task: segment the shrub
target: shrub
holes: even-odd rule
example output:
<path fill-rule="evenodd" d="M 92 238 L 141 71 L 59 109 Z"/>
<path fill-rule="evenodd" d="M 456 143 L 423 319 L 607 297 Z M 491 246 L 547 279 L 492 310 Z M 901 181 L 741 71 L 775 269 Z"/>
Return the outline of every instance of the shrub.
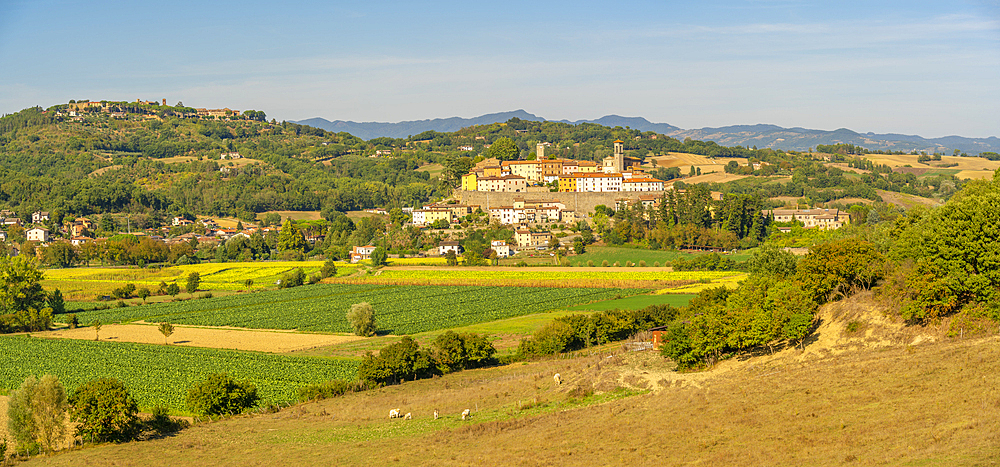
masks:
<path fill-rule="evenodd" d="M 323 278 L 331 277 L 335 276 L 337 272 L 337 268 L 334 259 L 327 259 L 324 263 L 320 271 L 320 276 Z"/>
<path fill-rule="evenodd" d="M 280 279 L 279 288 L 289 288 L 303 285 L 306 279 L 306 275 L 301 267 L 283 274 Z"/>
<path fill-rule="evenodd" d="M 70 399 L 72 410 L 71 414 L 73 421 L 78 422 L 77 434 L 87 440 L 98 442 L 112 441 L 123 442 L 134 439 L 139 429 L 138 406 L 122 382 L 112 378 L 102 378 L 90 381 L 79 387 Z"/>
<path fill-rule="evenodd" d="M 607 267 L 609 266 L 609 262 L 607 260 L 603 260 L 605 261 L 602 261 L 602 267 Z"/>
<path fill-rule="evenodd" d="M 521 340 L 519 346 L 518 350 L 520 354 L 526 357 L 548 355 L 559 353 L 566 350 L 575 337 L 573 327 L 568 323 L 561 321 L 554 321 L 539 329 L 531 338 Z"/>
<path fill-rule="evenodd" d="M 203 381 L 190 389 L 187 398 L 187 405 L 192 411 L 201 415 L 213 416 L 239 414 L 253 407 L 258 401 L 256 386 L 247 382 L 238 382 L 223 372 L 210 375 Z"/>
<path fill-rule="evenodd" d="M 206 299 L 213 298 L 213 296 L 212 292 L 206 292 L 201 295 L 201 298 Z"/>
<path fill-rule="evenodd" d="M 435 339 L 433 343 L 435 361 L 440 371 L 444 373 L 485 366 L 495 362 L 496 349 L 485 337 L 474 333 L 464 334 L 459 334 L 449 330 Z"/>
<path fill-rule="evenodd" d="M 376 331 L 376 319 L 374 307 L 370 304 L 366 302 L 353 304 L 347 313 L 346 317 L 354 329 L 355 334 L 359 336 L 368 337 L 374 336 Z"/>
<path fill-rule="evenodd" d="M 633 267 L 634 265 L 634 263 L 633 262 L 629 260 L 630 261 L 626 261 L 625 265 L 627 266 L 625 267 Z"/>
<path fill-rule="evenodd" d="M 590 267 L 594 267 L 594 262 L 592 260 L 588 260 L 587 262 L 587 266 Z"/>
<path fill-rule="evenodd" d="M 436 373 L 436 367 L 429 353 L 419 349 L 419 345 L 409 336 L 404 336 L 400 342 L 390 344 L 380 350 L 378 357 L 369 352 L 364 356 L 358 368 L 358 379 L 373 384 L 385 384 L 396 383 L 406 380 L 412 380 L 429 377 Z"/>
<path fill-rule="evenodd" d="M 654 267 L 660 267 L 660 263 L 657 261 L 655 262 L 654 263 Z"/>
<path fill-rule="evenodd" d="M 320 273 L 318 272 L 309 276 L 308 282 L 310 285 L 315 284 L 321 281 L 322 277 Z"/>
<path fill-rule="evenodd" d="M 614 261 L 613 267 L 619 267 L 621 266 L 620 262 L 616 261 L 615 263 Z"/>
<path fill-rule="evenodd" d="M 167 408 L 161 406 L 157 406 L 152 410 L 150 419 L 143 422 L 143 428 L 147 431 L 151 431 L 156 435 L 160 435 L 174 433 L 189 426 L 189 422 L 183 419 L 169 417 Z"/>
<path fill-rule="evenodd" d="M 311 384 L 304 387 L 300 387 L 298 392 L 300 402 L 312 401 L 342 396 L 342 395 L 356 390 L 358 384 L 341 380 L 332 380 L 316 384 Z"/>
<path fill-rule="evenodd" d="M 79 325 L 79 321 L 77 316 L 74 312 L 74 314 L 70 314 L 68 321 L 69 328 L 71 329 L 75 329 L 80 326 Z"/>
<path fill-rule="evenodd" d="M 643 260 L 641 260 L 638 265 L 641 267 L 646 267 L 647 265 L 645 261 Z"/>
<path fill-rule="evenodd" d="M 528 265 L 528 263 L 526 261 L 522 260 L 516 263 L 517 268 L 518 267 L 527 267 Z"/>

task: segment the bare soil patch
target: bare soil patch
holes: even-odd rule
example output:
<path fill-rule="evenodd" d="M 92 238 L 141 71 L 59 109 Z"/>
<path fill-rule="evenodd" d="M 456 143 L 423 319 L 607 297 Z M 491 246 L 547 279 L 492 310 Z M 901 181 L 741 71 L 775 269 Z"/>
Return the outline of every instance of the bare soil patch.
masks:
<path fill-rule="evenodd" d="M 309 334 L 277 330 L 262 331 L 231 328 L 210 328 L 174 325 L 174 333 L 166 340 L 172 345 L 281 353 L 304 350 L 363 339 L 357 336 L 347 335 Z M 108 324 L 101 327 L 99 340 L 156 344 L 164 344 L 164 337 L 154 324 Z M 74 329 L 64 329 L 31 334 L 36 337 L 78 339 L 94 339 L 95 335 L 93 328 L 86 327 Z"/>

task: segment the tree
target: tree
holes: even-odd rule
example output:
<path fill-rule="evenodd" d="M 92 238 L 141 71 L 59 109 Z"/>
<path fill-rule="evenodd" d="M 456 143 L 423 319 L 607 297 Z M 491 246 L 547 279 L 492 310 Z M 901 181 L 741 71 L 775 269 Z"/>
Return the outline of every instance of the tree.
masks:
<path fill-rule="evenodd" d="M 200 283 L 200 276 L 198 272 L 191 272 L 188 276 L 186 282 L 186 291 L 189 293 L 193 293 L 197 290 Z"/>
<path fill-rule="evenodd" d="M 165 340 L 165 345 L 167 345 L 169 336 L 173 334 L 174 330 L 173 325 L 167 322 L 163 322 L 159 324 L 158 329 L 164 336 Z"/>
<path fill-rule="evenodd" d="M 77 434 L 87 440 L 95 442 L 123 442 L 133 440 L 139 431 L 138 406 L 123 383 L 114 378 L 102 378 L 89 381 L 75 391 L 70 399 L 72 420 L 78 423 Z"/>
<path fill-rule="evenodd" d="M 388 253 L 384 247 L 378 246 L 372 253 L 370 257 L 373 266 L 377 267 L 385 265 L 387 262 L 388 257 Z"/>
<path fill-rule="evenodd" d="M 245 381 L 241 382 L 236 380 L 224 373 L 211 374 L 203 381 L 194 386 L 189 390 L 187 398 L 187 406 L 197 414 L 210 416 L 239 414 L 253 407 L 259 399 L 255 385 Z"/>
<path fill-rule="evenodd" d="M 292 223 L 291 219 L 286 219 L 280 230 L 277 245 L 277 250 L 285 250 L 302 251 L 305 249 L 306 243 L 304 236 L 301 231 Z"/>
<path fill-rule="evenodd" d="M 748 263 L 748 272 L 755 275 L 772 275 L 781 278 L 791 277 L 795 275 L 797 264 L 797 259 L 792 253 L 782 250 L 768 244 L 756 251 L 750 259 Z"/>
<path fill-rule="evenodd" d="M 354 329 L 355 335 L 366 337 L 370 337 L 375 335 L 376 328 L 376 319 L 374 307 L 370 304 L 366 302 L 353 304 L 347 313 L 346 317 Z"/>
<path fill-rule="evenodd" d="M 21 386 L 10 394 L 8 405 L 8 428 L 17 443 L 19 451 L 31 452 L 36 444 L 44 451 L 51 452 L 64 437 L 66 428 L 65 417 L 68 407 L 66 392 L 58 377 L 51 375 L 45 375 L 40 380 L 30 375 Z"/>
<path fill-rule="evenodd" d="M 320 271 L 321 277 L 326 278 L 335 276 L 337 272 L 337 267 L 335 261 L 332 259 L 327 259 L 324 263 Z"/>
<path fill-rule="evenodd" d="M 102 324 L 99 320 L 95 320 L 91 322 L 91 327 L 93 327 L 95 331 L 95 341 L 99 340 L 99 333 L 101 329 L 102 325 Z"/>
<path fill-rule="evenodd" d="M 77 249 L 69 243 L 64 241 L 50 243 L 51 244 L 43 249 L 43 260 L 46 264 L 58 267 L 65 268 L 69 267 L 76 263 L 78 259 Z"/>
<path fill-rule="evenodd" d="M 456 266 L 458 261 L 457 255 L 453 249 L 449 249 L 445 254 L 446 262 L 448 266 Z"/>
<path fill-rule="evenodd" d="M 151 292 L 148 288 L 144 287 L 143 287 L 138 289 L 137 294 L 143 301 L 144 304 L 146 300 L 151 294 Z"/>
<path fill-rule="evenodd" d="M 243 284 L 246 289 L 248 290 L 252 287 L 253 283 L 253 280 L 251 279 L 246 279 Z"/>
<path fill-rule="evenodd" d="M 61 291 L 57 288 L 48 295 L 47 303 L 48 307 L 52 309 L 53 314 L 61 314 L 65 312 L 65 302 Z"/>
<path fill-rule="evenodd" d="M 47 296 L 40 283 L 43 275 L 37 268 L 33 260 L 24 256 L 10 257 L 3 254 L 0 258 L 0 313 L 13 314 L 23 314 L 32 310 L 40 310 L 44 308 Z M 18 320 L 24 322 L 23 318 Z"/>
<path fill-rule="evenodd" d="M 180 288 L 176 282 L 171 282 L 166 288 L 166 293 L 171 296 L 174 297 L 180 293 Z"/>
<path fill-rule="evenodd" d="M 884 256 L 876 250 L 871 243 L 854 239 L 843 239 L 811 247 L 809 254 L 802 258 L 797 267 L 797 278 L 810 293 L 817 303 L 825 303 L 834 292 L 846 293 L 855 287 L 870 288 L 882 277 L 885 260 Z"/>
<path fill-rule="evenodd" d="M 503 161 L 519 159 L 520 155 L 520 150 L 515 141 L 507 137 L 502 137 L 493 142 L 492 145 L 483 153 L 488 158 L 495 158 Z"/>

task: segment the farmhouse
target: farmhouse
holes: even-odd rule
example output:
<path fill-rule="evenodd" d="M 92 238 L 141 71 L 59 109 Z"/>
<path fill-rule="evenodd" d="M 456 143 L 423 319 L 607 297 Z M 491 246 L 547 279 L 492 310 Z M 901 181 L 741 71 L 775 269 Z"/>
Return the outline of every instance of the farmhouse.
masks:
<path fill-rule="evenodd" d="M 845 212 L 838 209 L 775 209 L 761 211 L 764 217 L 773 216 L 775 222 L 790 222 L 794 220 L 803 223 L 805 228 L 831 229 L 837 229 L 849 223 L 849 215 Z"/>
<path fill-rule="evenodd" d="M 509 245 L 503 240 L 492 240 L 491 243 L 491 247 L 496 253 L 498 258 L 504 258 L 509 257 L 511 253 Z"/>
<path fill-rule="evenodd" d="M 357 246 L 353 247 L 351 254 L 351 263 L 357 263 L 363 260 L 370 259 L 372 254 L 377 247 L 370 245 L 364 246 Z"/>
<path fill-rule="evenodd" d="M 552 238 L 551 232 L 532 232 L 525 229 L 515 231 L 515 240 L 517 241 L 518 247 L 527 248 L 534 248 L 543 249 L 547 247 Z"/>
<path fill-rule="evenodd" d="M 46 221 L 50 220 L 50 212 L 37 211 L 32 214 L 32 222 L 37 224 Z"/>
<path fill-rule="evenodd" d="M 457 255 L 462 254 L 462 248 L 458 241 L 441 241 L 438 246 L 438 254 L 443 256 L 447 254 L 448 251 L 453 251 Z"/>
<path fill-rule="evenodd" d="M 49 230 L 44 228 L 36 227 L 26 231 L 26 237 L 27 241 L 46 242 L 49 240 Z"/>

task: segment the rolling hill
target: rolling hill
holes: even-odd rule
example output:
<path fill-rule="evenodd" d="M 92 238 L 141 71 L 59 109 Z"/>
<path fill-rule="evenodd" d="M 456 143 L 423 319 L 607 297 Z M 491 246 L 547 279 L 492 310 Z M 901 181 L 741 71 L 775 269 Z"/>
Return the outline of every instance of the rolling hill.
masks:
<path fill-rule="evenodd" d="M 904 151 L 951 152 L 957 150 L 971 154 L 1000 151 L 1000 138 L 993 136 L 986 138 L 971 138 L 959 136 L 949 136 L 937 138 L 926 138 L 916 135 L 861 133 L 849 129 L 825 130 L 807 129 L 798 127 L 788 128 L 767 124 L 726 126 L 716 128 L 684 129 L 665 123 L 653 123 L 642 117 L 624 117 L 616 115 L 610 115 L 592 120 L 552 120 L 569 124 L 594 123 L 610 127 L 629 127 L 643 131 L 651 131 L 680 139 L 690 138 L 697 140 L 712 141 L 725 146 L 754 146 L 761 148 L 804 151 L 821 144 L 826 145 L 845 143 L 859 145 L 873 150 Z M 470 126 L 504 122 L 514 118 L 531 121 L 547 120 L 523 110 L 512 111 L 488 114 L 472 118 L 453 117 L 392 123 L 384 122 L 356 122 L 339 120 L 331 121 L 319 117 L 293 122 L 336 132 L 346 132 L 366 140 L 378 137 L 404 138 L 426 131 L 451 132 Z"/>

